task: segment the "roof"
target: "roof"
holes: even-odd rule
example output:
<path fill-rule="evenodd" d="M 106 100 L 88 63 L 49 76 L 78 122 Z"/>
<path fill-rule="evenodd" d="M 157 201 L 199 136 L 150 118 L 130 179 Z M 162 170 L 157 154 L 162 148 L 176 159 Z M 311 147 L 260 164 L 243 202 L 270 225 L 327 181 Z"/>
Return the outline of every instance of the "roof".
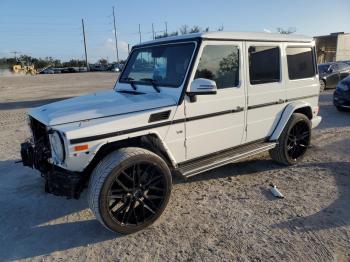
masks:
<path fill-rule="evenodd" d="M 314 39 L 311 37 L 301 35 L 287 34 L 268 33 L 262 32 L 206 32 L 204 33 L 196 33 L 162 38 L 142 43 L 138 46 L 161 43 L 170 41 L 187 40 L 198 38 L 204 39 L 225 40 L 238 40 L 253 41 L 290 42 L 310 42 Z"/>

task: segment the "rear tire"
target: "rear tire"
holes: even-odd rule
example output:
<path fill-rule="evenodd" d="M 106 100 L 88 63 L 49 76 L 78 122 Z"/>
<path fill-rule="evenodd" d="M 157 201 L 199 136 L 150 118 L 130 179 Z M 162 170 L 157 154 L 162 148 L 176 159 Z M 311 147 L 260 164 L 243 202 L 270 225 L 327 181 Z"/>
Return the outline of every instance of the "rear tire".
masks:
<path fill-rule="evenodd" d="M 284 165 L 293 165 L 301 161 L 305 154 L 310 144 L 311 136 L 311 124 L 309 119 L 303 114 L 297 113 L 293 113 L 288 122 L 278 140 L 277 146 L 273 149 L 269 151 L 271 157 L 275 161 Z"/>
<path fill-rule="evenodd" d="M 97 219 L 108 229 L 115 232 L 126 234 L 132 233 L 143 229 L 152 224 L 163 212 L 170 198 L 172 181 L 170 170 L 164 160 L 157 155 L 147 150 L 133 147 L 120 149 L 109 154 L 98 164 L 91 175 L 88 192 L 88 198 L 89 206 Z"/>

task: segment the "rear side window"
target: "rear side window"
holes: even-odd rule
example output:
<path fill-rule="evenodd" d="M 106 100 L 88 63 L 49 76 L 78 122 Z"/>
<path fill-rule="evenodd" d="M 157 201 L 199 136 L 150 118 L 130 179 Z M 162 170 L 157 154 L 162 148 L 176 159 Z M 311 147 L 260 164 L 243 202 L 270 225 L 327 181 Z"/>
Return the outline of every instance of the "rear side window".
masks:
<path fill-rule="evenodd" d="M 237 46 L 229 45 L 208 45 L 204 47 L 198 66 L 195 76 L 195 79 L 200 78 L 204 78 L 209 79 L 215 81 L 218 89 L 220 89 L 238 86 L 239 82 L 239 50 Z"/>
<path fill-rule="evenodd" d="M 298 79 L 309 78 L 315 76 L 315 68 L 312 48 L 306 47 L 289 47 L 286 49 L 288 69 L 289 79 L 294 80 Z"/>
<path fill-rule="evenodd" d="M 279 82 L 281 73 L 280 72 L 280 51 L 279 47 L 269 46 L 250 46 L 248 51 L 249 53 L 249 66 L 250 84 L 254 85 L 257 84 L 262 84 L 266 83 Z"/>

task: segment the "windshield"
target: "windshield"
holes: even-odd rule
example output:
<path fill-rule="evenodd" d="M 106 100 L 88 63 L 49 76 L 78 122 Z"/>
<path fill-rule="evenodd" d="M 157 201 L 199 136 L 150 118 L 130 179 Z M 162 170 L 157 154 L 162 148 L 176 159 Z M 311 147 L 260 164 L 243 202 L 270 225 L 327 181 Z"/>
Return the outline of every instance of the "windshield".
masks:
<path fill-rule="evenodd" d="M 182 84 L 195 48 L 195 43 L 184 43 L 182 44 L 171 44 L 140 48 L 133 51 L 124 70 L 119 82 L 124 83 L 140 83 L 147 85 L 155 84 L 159 86 L 174 87 L 178 87 Z"/>
<path fill-rule="evenodd" d="M 319 73 L 326 73 L 328 70 L 330 66 L 329 64 L 325 64 L 323 65 L 319 65 L 318 68 Z"/>

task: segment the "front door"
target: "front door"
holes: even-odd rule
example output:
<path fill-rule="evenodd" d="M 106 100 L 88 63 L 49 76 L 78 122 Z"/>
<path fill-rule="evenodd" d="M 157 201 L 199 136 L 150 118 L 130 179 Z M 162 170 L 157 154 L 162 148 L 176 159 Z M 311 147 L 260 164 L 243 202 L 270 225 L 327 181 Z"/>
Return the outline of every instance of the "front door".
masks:
<path fill-rule="evenodd" d="M 334 88 L 339 81 L 340 79 L 340 75 L 339 68 L 338 64 L 333 64 L 335 65 L 331 65 L 330 70 L 329 68 L 330 74 L 327 78 L 327 88 Z"/>
<path fill-rule="evenodd" d="M 248 108 L 247 117 L 247 134 L 245 142 L 249 142 L 266 138 L 271 135 L 275 127 L 284 107 L 285 91 L 282 79 L 282 66 L 282 44 L 274 42 L 247 42 L 246 45 L 245 54 L 248 62 L 247 71 Z"/>
<path fill-rule="evenodd" d="M 215 81 L 218 89 L 217 94 L 203 95 L 197 95 L 197 100 L 193 102 L 186 95 L 185 102 L 185 112 L 186 116 L 185 131 L 186 159 L 188 160 L 196 158 L 233 147 L 241 144 L 244 131 L 245 119 L 245 109 L 246 99 L 244 85 L 242 53 L 242 43 L 233 41 L 222 42 L 214 41 L 208 41 L 202 43 L 196 63 L 190 79 L 190 84 L 193 79 L 204 78 Z"/>

